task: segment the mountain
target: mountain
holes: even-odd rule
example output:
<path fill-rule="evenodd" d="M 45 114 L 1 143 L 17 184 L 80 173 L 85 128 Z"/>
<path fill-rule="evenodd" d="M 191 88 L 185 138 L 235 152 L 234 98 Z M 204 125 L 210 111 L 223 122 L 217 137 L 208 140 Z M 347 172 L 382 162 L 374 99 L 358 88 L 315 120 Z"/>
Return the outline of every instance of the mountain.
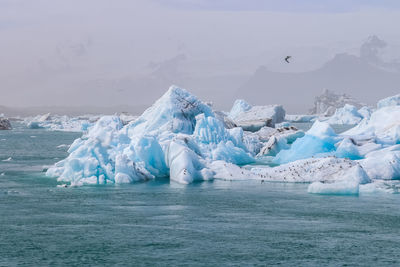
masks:
<path fill-rule="evenodd" d="M 343 53 L 336 56 L 318 69 L 311 71 L 300 73 L 282 73 L 271 71 L 261 65 L 255 72 L 244 84 L 240 86 L 236 93 L 236 98 L 243 98 L 256 104 L 263 104 L 267 103 L 272 104 L 278 103 L 284 105 L 285 109 L 291 112 L 306 112 L 313 104 L 313 100 L 315 96 L 320 94 L 323 89 L 339 92 L 354 96 L 357 99 L 368 104 L 372 104 L 376 100 L 399 93 L 400 89 L 400 73 L 395 71 L 385 69 L 378 65 L 372 63 L 365 58 L 353 55 Z"/>

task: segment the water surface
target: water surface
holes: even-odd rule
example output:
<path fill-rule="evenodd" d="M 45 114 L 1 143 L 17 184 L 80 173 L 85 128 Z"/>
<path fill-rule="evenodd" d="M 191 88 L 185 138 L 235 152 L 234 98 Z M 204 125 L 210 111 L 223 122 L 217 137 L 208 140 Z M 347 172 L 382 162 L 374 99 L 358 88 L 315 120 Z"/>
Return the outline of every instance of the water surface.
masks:
<path fill-rule="evenodd" d="M 44 175 L 42 168 L 66 156 L 66 147 L 56 148 L 62 144 L 70 144 L 80 134 L 37 130 L 25 130 L 18 127 L 12 131 L 0 131 L 0 161 L 12 157 L 12 161 L 0 162 L 0 215 L 0 266 L 19 265 L 33 266 L 56 265 L 119 265 L 123 266 L 164 265 L 201 265 L 216 266 L 233 265 L 240 266 L 255 265 L 314 266 L 329 265 L 394 266 L 400 264 L 400 195 L 374 194 L 355 197 L 310 195 L 306 193 L 307 184 L 262 183 L 253 181 L 228 182 L 224 181 L 205 182 L 184 186 L 164 180 L 121 186 L 88 186 L 73 188 L 57 188 L 57 181 Z"/>

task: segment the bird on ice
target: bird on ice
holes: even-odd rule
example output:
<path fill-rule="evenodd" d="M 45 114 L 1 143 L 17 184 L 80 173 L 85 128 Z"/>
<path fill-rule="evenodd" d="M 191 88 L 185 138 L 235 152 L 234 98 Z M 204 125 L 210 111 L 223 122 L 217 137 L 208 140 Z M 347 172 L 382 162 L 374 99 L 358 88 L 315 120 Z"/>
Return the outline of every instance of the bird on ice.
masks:
<path fill-rule="evenodd" d="M 285 61 L 288 63 L 290 63 L 289 58 L 290 60 L 291 56 L 286 56 Z"/>

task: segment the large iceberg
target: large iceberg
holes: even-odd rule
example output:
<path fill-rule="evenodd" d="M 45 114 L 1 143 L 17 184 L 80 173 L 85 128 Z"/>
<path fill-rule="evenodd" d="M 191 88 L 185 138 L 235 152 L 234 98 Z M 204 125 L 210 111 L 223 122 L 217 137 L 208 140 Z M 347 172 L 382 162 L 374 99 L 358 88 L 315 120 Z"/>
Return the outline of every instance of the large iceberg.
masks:
<path fill-rule="evenodd" d="M 243 131 L 240 127 L 229 130 L 224 127 L 224 123 L 217 118 L 211 108 L 183 89 L 173 86 L 152 106 L 148 109 L 136 120 L 124 126 L 118 116 L 107 116 L 100 119 L 83 137 L 78 139 L 70 146 L 68 158 L 59 162 L 47 171 L 48 176 L 57 176 L 59 180 L 71 182 L 72 184 L 109 183 L 127 183 L 160 177 L 168 177 L 172 180 L 182 183 L 190 183 L 196 180 L 207 180 L 214 177 L 215 173 L 210 166 L 211 161 L 222 161 L 236 165 L 254 163 L 254 156 L 243 141 Z"/>
<path fill-rule="evenodd" d="M 265 126 L 253 133 L 226 121 L 240 117 L 254 108 L 246 105 L 244 101 L 237 101 L 232 113 L 214 112 L 210 106 L 183 89 L 172 85 L 166 93 L 140 116 L 124 123 L 120 116 L 103 116 L 70 146 L 68 157 L 47 170 L 47 174 L 73 185 L 119 183 L 130 183 L 165 177 L 176 182 L 186 184 L 198 181 L 214 179 L 236 180 L 241 179 L 252 179 L 264 181 L 295 182 L 311 183 L 308 188 L 308 192 L 322 194 L 357 194 L 381 189 L 391 180 L 400 179 L 400 106 L 389 106 L 381 107 L 365 118 L 355 128 L 338 135 L 327 122 L 315 121 L 311 129 L 304 133 L 291 126 L 276 128 Z M 373 182 L 375 186 L 365 186 Z"/>

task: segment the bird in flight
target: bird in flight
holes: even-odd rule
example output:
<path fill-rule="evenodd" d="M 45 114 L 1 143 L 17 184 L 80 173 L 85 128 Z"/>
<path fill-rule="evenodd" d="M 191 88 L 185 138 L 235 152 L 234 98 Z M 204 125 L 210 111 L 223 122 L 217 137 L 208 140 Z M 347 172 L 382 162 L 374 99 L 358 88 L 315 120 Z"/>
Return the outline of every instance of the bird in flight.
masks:
<path fill-rule="evenodd" d="M 286 56 L 285 61 L 288 63 L 290 63 L 289 58 L 290 60 L 291 56 Z"/>

